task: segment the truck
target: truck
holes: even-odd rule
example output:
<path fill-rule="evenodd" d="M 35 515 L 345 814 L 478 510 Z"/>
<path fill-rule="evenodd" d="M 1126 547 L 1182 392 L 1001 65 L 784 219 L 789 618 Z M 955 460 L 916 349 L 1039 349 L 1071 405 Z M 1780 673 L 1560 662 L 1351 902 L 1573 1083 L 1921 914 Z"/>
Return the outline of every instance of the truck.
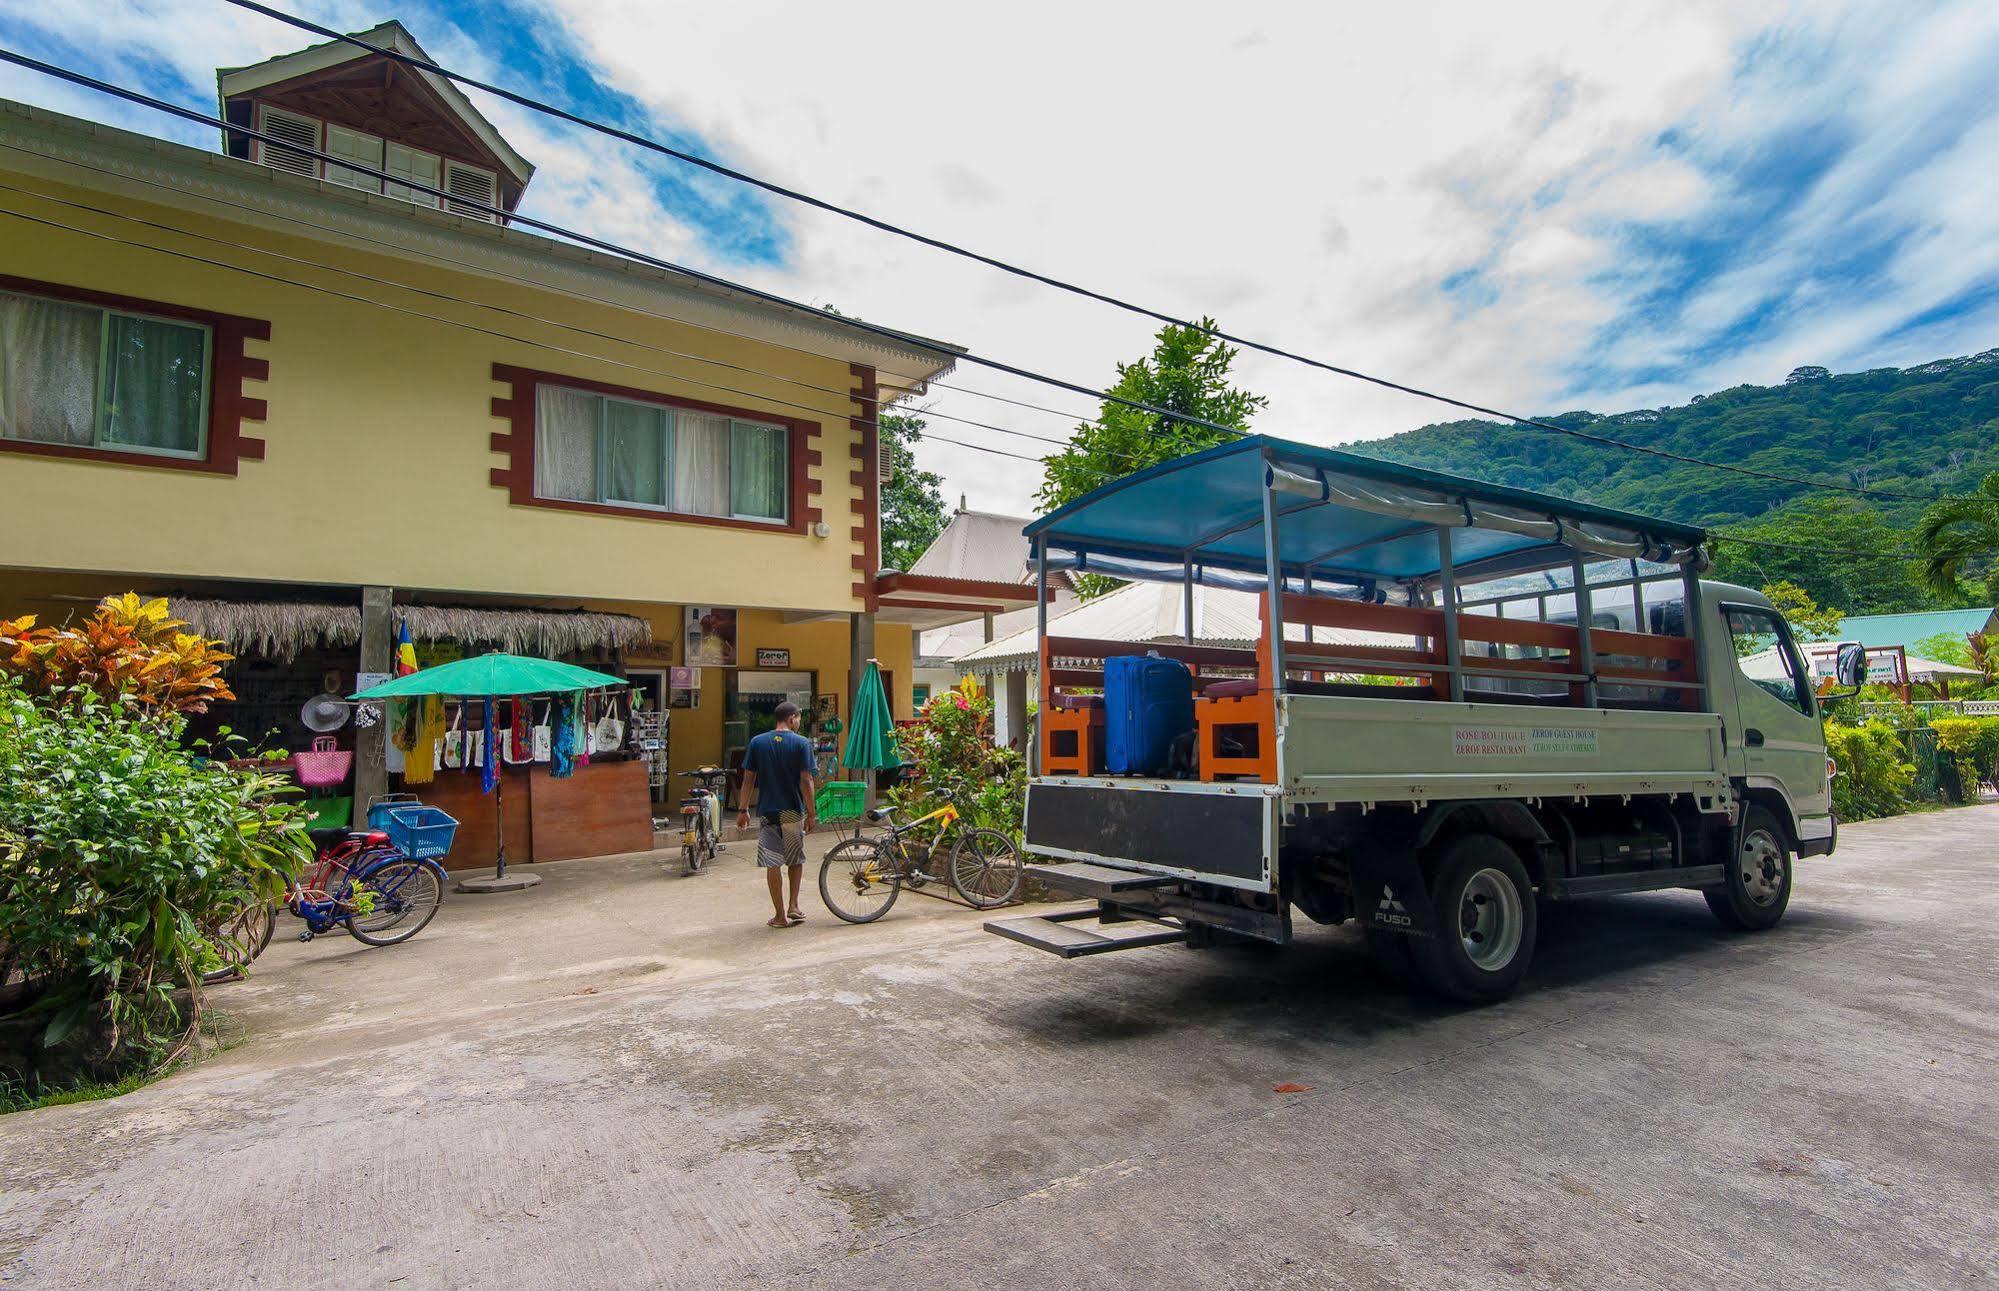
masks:
<path fill-rule="evenodd" d="M 1786 913 L 1798 859 L 1831 854 L 1838 838 L 1817 685 L 1782 615 L 1756 590 L 1706 580 L 1703 529 L 1267 436 L 1249 436 L 1115 480 L 1027 526 L 1038 588 L 1039 709 L 1023 828 L 1031 880 L 1086 905 L 988 922 L 988 932 L 1070 959 L 1178 942 L 1195 949 L 1244 940 L 1288 944 L 1296 914 L 1321 925 L 1356 923 L 1384 969 L 1419 988 L 1471 1003 L 1500 1000 L 1517 988 L 1534 957 L 1541 903 L 1673 888 L 1698 890 L 1722 925 L 1747 932 L 1773 928 Z M 1178 638 L 1132 642 L 1066 636 L 1048 619 L 1047 580 L 1058 569 L 1182 585 Z M 1254 642 L 1199 640 L 1193 614 L 1197 587 L 1227 588 L 1256 597 L 1261 636 Z M 1865 660 L 1857 646 L 1840 651 L 1836 683 L 1857 688 Z M 1118 683 L 1126 674 L 1186 692 L 1162 703 Z M 1173 663 L 1135 671 L 1105 665 L 1136 654 Z M 1120 749 L 1118 774 L 1106 769 L 1108 744 Z"/>

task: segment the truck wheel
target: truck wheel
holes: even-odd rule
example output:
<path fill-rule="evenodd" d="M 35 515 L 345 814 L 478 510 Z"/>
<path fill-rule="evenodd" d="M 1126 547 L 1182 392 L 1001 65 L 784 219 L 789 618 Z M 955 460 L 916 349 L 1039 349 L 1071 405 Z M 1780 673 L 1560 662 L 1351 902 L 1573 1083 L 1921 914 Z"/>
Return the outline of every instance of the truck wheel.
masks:
<path fill-rule="evenodd" d="M 1782 827 L 1773 813 L 1758 805 L 1747 809 L 1740 846 L 1722 884 L 1702 890 L 1709 908 L 1725 927 L 1752 932 L 1772 927 L 1783 917 L 1791 893 L 1793 865 Z"/>
<path fill-rule="evenodd" d="M 1507 997 L 1517 986 L 1532 959 L 1537 931 L 1537 904 L 1526 869 L 1508 844 L 1490 835 L 1470 834 L 1451 840 L 1438 856 L 1430 893 L 1439 927 L 1433 937 L 1409 939 L 1412 958 L 1427 984 L 1442 995 L 1470 1003 L 1493 1002 Z"/>

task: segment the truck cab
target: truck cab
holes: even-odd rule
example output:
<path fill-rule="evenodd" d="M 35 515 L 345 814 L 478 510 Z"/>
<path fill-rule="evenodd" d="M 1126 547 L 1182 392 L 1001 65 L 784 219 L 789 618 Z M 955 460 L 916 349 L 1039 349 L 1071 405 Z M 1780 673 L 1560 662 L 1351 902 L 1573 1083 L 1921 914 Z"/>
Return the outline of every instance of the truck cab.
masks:
<path fill-rule="evenodd" d="M 1782 617 L 1759 592 L 1704 580 L 1701 529 L 1265 437 L 1250 437 L 1113 482 L 1028 526 L 1042 587 L 1055 568 L 1181 583 L 1187 607 L 1198 584 L 1254 594 L 1260 635 L 1252 644 L 1198 639 L 1190 617 L 1178 639 L 1115 642 L 1066 636 L 1042 607 L 1039 635 L 1040 719 L 1024 836 L 1039 881 L 1090 903 L 1054 914 L 994 920 L 991 932 L 1071 959 L 1177 941 L 1196 948 L 1238 938 L 1288 943 L 1296 915 L 1324 924 L 1359 923 L 1378 960 L 1416 985 L 1467 1001 L 1498 999 L 1515 988 L 1532 960 L 1540 903 L 1659 888 L 1697 889 L 1723 924 L 1748 930 L 1775 926 L 1788 904 L 1797 859 L 1833 849 L 1829 775 L 1812 677 Z"/>

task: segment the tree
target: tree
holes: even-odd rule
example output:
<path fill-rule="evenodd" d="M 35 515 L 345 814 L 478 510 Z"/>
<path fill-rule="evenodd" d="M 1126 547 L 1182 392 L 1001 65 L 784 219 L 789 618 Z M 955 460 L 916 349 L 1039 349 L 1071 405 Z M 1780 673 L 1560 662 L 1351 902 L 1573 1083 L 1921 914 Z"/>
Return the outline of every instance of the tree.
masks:
<path fill-rule="evenodd" d="M 1773 546 L 1750 545 L 1717 538 L 1714 544 L 1714 578 L 1749 586 L 1778 582 L 1796 584 L 1820 604 L 1838 605 L 1855 614 L 1911 612 L 1936 607 L 1935 599 L 1918 578 L 1913 561 L 1891 557 L 1877 559 L 1827 554 L 1835 552 L 1892 552 L 1910 549 L 1909 537 L 1873 507 L 1855 498 L 1812 497 L 1792 502 L 1753 521 L 1731 527 L 1738 534 Z"/>
<path fill-rule="evenodd" d="M 1926 558 L 1922 572 L 1930 589 L 1940 597 L 1954 599 L 1966 595 L 1960 581 L 1972 562 L 1984 563 L 1999 553 L 1999 471 L 1985 476 L 1977 490 L 1965 496 L 1945 498 L 1929 506 L 1916 530 L 1916 547 Z"/>
<path fill-rule="evenodd" d="M 1096 422 L 1079 425 L 1066 447 L 1046 460 L 1043 484 L 1036 498 L 1044 508 L 1052 510 L 1119 477 L 1232 440 L 1249 429 L 1250 418 L 1267 406 L 1267 398 L 1229 384 L 1229 374 L 1239 350 L 1219 341 L 1210 333 L 1219 325 L 1204 317 L 1197 328 L 1168 324 L 1158 332 L 1150 355 L 1117 367 L 1118 379 L 1109 393 L 1167 410 L 1168 415 L 1143 411 L 1106 399 Z M 1198 418 L 1230 429 L 1221 431 L 1181 418 Z"/>
<path fill-rule="evenodd" d="M 1808 365 L 1795 368 L 1785 377 L 1785 385 L 1793 385 L 1805 382 L 1829 380 L 1832 375 L 1828 367 Z"/>
<path fill-rule="evenodd" d="M 922 438 L 927 422 L 915 415 L 883 412 L 879 417 L 879 442 L 882 461 L 892 475 L 881 491 L 881 559 L 886 568 L 906 571 L 934 541 L 946 524 L 945 506 L 940 489 L 942 476 L 917 467 L 913 445 Z"/>
<path fill-rule="evenodd" d="M 1845 616 L 1841 610 L 1820 606 L 1806 590 L 1793 583 L 1782 580 L 1765 585 L 1760 589 L 1790 626 L 1795 639 L 1806 642 L 1834 639 Z"/>

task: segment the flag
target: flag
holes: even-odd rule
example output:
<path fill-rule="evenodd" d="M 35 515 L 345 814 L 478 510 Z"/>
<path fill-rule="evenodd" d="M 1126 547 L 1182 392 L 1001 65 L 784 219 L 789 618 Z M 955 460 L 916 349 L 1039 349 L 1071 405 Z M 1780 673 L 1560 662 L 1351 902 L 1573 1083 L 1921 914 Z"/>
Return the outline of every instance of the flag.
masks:
<path fill-rule="evenodd" d="M 397 676 L 407 676 L 418 670 L 418 665 L 411 636 L 405 622 L 400 628 L 396 652 L 395 671 Z"/>

